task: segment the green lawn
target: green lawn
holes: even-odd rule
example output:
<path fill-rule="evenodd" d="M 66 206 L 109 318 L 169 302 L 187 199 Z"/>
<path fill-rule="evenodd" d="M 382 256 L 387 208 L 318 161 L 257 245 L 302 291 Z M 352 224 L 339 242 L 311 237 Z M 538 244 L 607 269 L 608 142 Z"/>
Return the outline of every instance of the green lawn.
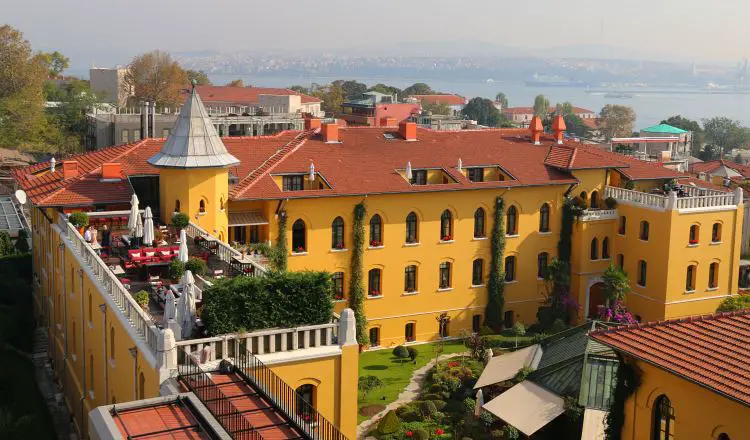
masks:
<path fill-rule="evenodd" d="M 394 401 L 408 384 L 411 378 L 413 371 L 424 366 L 428 362 L 435 359 L 436 349 L 440 344 L 436 342 L 428 344 L 412 345 L 419 351 L 415 365 L 408 360 L 403 362 L 392 355 L 392 349 L 385 349 L 365 352 L 360 355 L 359 364 L 359 376 L 375 375 L 384 382 L 384 386 L 368 393 L 363 400 L 361 392 L 358 401 L 358 407 L 375 404 L 386 405 Z M 445 341 L 443 355 L 466 351 L 463 341 Z M 370 418 L 358 414 L 358 423 Z"/>
<path fill-rule="evenodd" d="M 0 349 L 0 378 L 0 423 L 0 438 L 7 439 L 55 439 L 56 436 L 52 420 L 45 402 L 37 387 L 34 367 L 30 360 L 24 358 L 11 350 Z M 5 431 L 10 427 L 5 424 L 14 425 L 11 432 Z"/>

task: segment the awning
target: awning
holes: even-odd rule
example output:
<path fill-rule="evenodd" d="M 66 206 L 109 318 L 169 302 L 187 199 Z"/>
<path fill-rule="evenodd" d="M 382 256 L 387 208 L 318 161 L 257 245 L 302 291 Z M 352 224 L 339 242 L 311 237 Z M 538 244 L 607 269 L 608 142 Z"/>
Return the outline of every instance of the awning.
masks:
<path fill-rule="evenodd" d="M 564 399 L 555 394 L 530 381 L 522 381 L 483 406 L 483 408 L 516 428 L 524 434 L 530 436 L 556 418 L 564 412 Z"/>
<path fill-rule="evenodd" d="M 581 440 L 605 440 L 605 419 L 607 412 L 602 410 L 592 409 L 585 409 L 584 413 L 583 426 Z"/>
<path fill-rule="evenodd" d="M 541 355 L 541 347 L 537 344 L 512 352 L 491 358 L 474 387 L 475 389 L 512 379 L 522 367 L 533 366 L 532 364 L 536 354 Z"/>
<path fill-rule="evenodd" d="M 269 224 L 268 220 L 263 216 L 261 212 L 257 211 L 248 211 L 244 212 L 235 212 L 229 213 L 228 218 L 229 222 L 229 226 L 244 226 L 261 225 L 265 225 Z"/>

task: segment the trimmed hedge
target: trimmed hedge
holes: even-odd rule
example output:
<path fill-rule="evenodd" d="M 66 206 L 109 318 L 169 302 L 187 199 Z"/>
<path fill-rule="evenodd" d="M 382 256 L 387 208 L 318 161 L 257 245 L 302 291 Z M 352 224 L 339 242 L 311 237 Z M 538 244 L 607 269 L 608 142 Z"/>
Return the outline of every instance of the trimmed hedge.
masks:
<path fill-rule="evenodd" d="M 394 411 L 389 411 L 381 420 L 378 425 L 377 429 L 378 433 L 383 434 L 389 434 L 397 432 L 400 428 L 401 422 L 397 416 Z"/>
<path fill-rule="evenodd" d="M 279 327 L 289 327 L 324 324 L 330 322 L 333 310 L 333 285 L 330 274 L 326 272 L 304 271 L 306 272 L 272 272 L 262 277 L 238 277 L 219 281 L 204 292 L 204 304 L 201 316 L 210 335 Z"/>

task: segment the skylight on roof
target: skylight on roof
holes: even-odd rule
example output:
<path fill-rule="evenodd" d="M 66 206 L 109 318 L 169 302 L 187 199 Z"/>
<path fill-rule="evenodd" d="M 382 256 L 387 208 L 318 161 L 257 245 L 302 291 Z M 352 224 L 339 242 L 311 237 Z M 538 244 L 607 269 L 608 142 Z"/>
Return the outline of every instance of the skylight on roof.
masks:
<path fill-rule="evenodd" d="M 394 135 L 391 133 L 383 133 L 383 137 L 387 140 L 392 140 L 396 139 Z"/>

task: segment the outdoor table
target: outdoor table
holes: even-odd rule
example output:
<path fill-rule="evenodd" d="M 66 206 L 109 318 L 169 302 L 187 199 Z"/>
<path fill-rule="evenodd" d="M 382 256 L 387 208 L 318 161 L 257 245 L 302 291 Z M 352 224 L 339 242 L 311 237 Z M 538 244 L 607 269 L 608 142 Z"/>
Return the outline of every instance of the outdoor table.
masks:
<path fill-rule="evenodd" d="M 121 265 L 113 265 L 109 267 L 116 276 L 123 275 L 125 274 L 125 272 Z"/>
<path fill-rule="evenodd" d="M 254 270 L 253 261 L 253 257 L 248 254 L 243 256 L 232 256 L 231 261 L 231 265 L 232 269 L 241 274 L 250 273 Z M 249 271 L 245 272 L 247 268 Z"/>

